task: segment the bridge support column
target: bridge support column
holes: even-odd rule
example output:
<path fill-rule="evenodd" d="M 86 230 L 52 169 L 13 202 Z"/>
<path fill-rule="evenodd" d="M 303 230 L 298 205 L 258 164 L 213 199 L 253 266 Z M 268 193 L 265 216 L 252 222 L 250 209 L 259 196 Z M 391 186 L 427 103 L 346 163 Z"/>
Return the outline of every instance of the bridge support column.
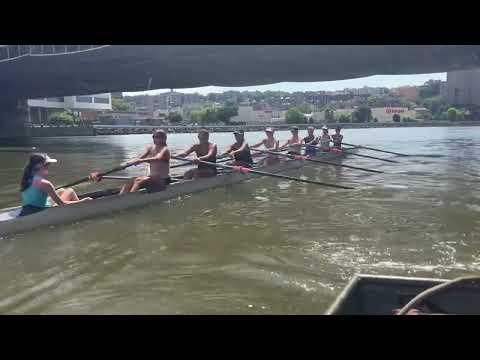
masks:
<path fill-rule="evenodd" d="M 27 125 L 29 120 L 28 107 L 27 100 L 9 101 L 2 101 L 0 98 L 0 145 L 15 145 L 28 143 L 30 139 L 30 133 Z"/>

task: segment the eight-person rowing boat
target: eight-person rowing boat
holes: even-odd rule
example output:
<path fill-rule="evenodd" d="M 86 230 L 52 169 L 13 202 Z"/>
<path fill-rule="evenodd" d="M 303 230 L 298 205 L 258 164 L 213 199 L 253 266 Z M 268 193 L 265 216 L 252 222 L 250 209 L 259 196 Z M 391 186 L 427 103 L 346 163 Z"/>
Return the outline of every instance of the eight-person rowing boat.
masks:
<path fill-rule="evenodd" d="M 266 128 L 267 138 L 250 147 L 246 141 L 243 131 L 234 131 L 235 141 L 222 155 L 228 155 L 233 159 L 228 164 L 221 164 L 217 160 L 217 145 L 209 141 L 209 134 L 207 130 L 201 130 L 198 135 L 199 143 L 172 157 L 167 145 L 167 134 L 162 131 L 154 131 L 153 142 L 139 158 L 129 162 L 118 169 L 143 163 L 149 164 L 150 172 L 148 176 L 137 177 L 119 188 L 104 190 L 78 195 L 70 188 L 55 192 L 53 185 L 45 179 L 47 173 L 46 169 L 49 163 L 56 162 L 45 155 L 32 154 L 22 179 L 22 192 L 23 206 L 0 210 L 0 235 L 33 229 L 39 226 L 60 224 L 146 204 L 176 198 L 180 196 L 246 180 L 257 176 L 269 176 L 333 187 L 349 189 L 348 187 L 281 175 L 283 172 L 303 167 L 307 163 L 314 161 L 331 165 L 342 166 L 338 161 L 348 155 L 340 151 L 327 152 L 325 147 L 313 157 L 311 151 L 306 152 L 306 156 L 301 156 L 302 145 L 315 146 L 313 129 L 309 129 L 309 136 L 302 140 L 298 135 L 298 128 L 292 128 L 292 137 L 280 149 L 278 140 L 274 139 L 274 129 Z M 183 176 L 170 179 L 170 157 L 193 164 L 198 167 L 187 171 Z M 263 145 L 266 149 L 263 158 L 255 164 L 250 151 Z M 100 181 L 104 175 L 117 170 L 102 173 L 92 172 L 87 180 Z M 328 130 L 317 141 L 327 145 Z M 49 196 L 58 206 L 50 206 L 45 202 Z M 192 152 L 196 155 L 193 159 L 186 159 Z M 281 151 L 290 150 L 290 155 Z M 32 212 L 32 206 L 37 206 Z"/>

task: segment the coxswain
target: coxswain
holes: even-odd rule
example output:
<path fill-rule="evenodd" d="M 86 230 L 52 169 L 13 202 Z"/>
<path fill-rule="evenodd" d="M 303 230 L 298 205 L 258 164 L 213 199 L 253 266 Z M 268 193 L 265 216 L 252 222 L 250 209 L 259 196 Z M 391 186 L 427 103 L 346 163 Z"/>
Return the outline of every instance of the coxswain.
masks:
<path fill-rule="evenodd" d="M 50 164 L 58 162 L 52 158 L 45 154 L 32 154 L 28 162 L 24 168 L 20 184 L 20 188 L 22 201 L 22 207 L 19 216 L 24 216 L 36 213 L 56 205 L 67 205 L 92 200 L 89 196 L 80 200 L 74 190 L 70 188 L 55 190 L 55 186 L 47 179 L 48 175 L 48 168 Z"/>
<path fill-rule="evenodd" d="M 286 141 L 280 148 L 282 149 L 289 148 L 288 154 L 295 155 L 301 155 L 301 151 L 302 139 L 300 139 L 299 135 L 299 131 L 298 127 L 294 126 L 290 128 L 290 130 L 292 134 L 291 138 Z"/>
<path fill-rule="evenodd" d="M 314 133 L 315 129 L 312 125 L 307 128 L 308 136 L 304 137 L 302 141 L 305 146 L 305 155 L 308 156 L 312 157 L 316 155 L 317 151 L 318 139 L 315 135 Z"/>
<path fill-rule="evenodd" d="M 125 164 L 136 166 L 143 163 L 147 163 L 149 166 L 149 175 L 136 177 L 125 184 L 120 191 L 120 195 L 131 192 L 137 191 L 141 189 L 147 189 L 148 192 L 156 192 L 165 190 L 171 180 L 169 175 L 170 167 L 170 152 L 167 145 L 167 134 L 162 130 L 157 130 L 152 134 L 153 144 L 148 146 L 143 154 L 138 158 L 130 161 Z M 93 181 L 100 181 L 101 177 L 97 172 L 93 172 L 90 176 Z"/>
<path fill-rule="evenodd" d="M 231 156 L 234 160 L 227 165 L 240 166 L 251 168 L 253 165 L 253 161 L 248 143 L 244 139 L 244 130 L 237 130 L 233 132 L 236 142 L 229 147 L 229 149 L 221 156 L 227 155 Z"/>
<path fill-rule="evenodd" d="M 328 132 L 328 128 L 327 126 L 323 126 L 322 129 L 322 134 L 319 138 L 320 147 L 323 152 L 329 152 L 330 150 L 330 143 L 332 140 Z"/>
<path fill-rule="evenodd" d="M 339 132 L 341 132 L 341 127 L 339 126 L 337 126 L 335 130 L 335 134 L 334 134 L 331 136 L 333 144 L 333 147 L 336 149 L 341 149 L 342 147 L 343 135 Z"/>
<path fill-rule="evenodd" d="M 202 163 L 198 161 L 204 161 L 214 163 L 216 163 L 217 153 L 217 144 L 209 142 L 209 131 L 205 129 L 200 129 L 198 135 L 199 143 L 193 145 L 187 150 L 177 155 L 180 157 L 185 157 L 194 152 L 196 156 L 193 160 L 194 164 L 198 164 L 197 168 L 186 171 L 184 175 L 184 179 L 188 180 L 216 176 L 217 174 L 217 170 L 216 166 Z"/>
<path fill-rule="evenodd" d="M 279 149 L 279 141 L 275 139 L 274 134 L 274 129 L 270 127 L 265 129 L 266 138 L 254 145 L 250 146 L 250 148 L 258 148 L 263 145 L 266 149 L 271 151 L 275 151 Z M 263 164 L 267 166 L 275 164 L 279 162 L 278 156 L 272 154 L 268 154 L 263 160 Z"/>

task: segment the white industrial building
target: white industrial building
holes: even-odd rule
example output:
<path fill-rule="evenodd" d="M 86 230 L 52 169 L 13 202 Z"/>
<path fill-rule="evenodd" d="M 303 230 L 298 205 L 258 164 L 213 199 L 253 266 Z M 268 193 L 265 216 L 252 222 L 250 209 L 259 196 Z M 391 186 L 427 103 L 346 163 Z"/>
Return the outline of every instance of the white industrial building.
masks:
<path fill-rule="evenodd" d="M 56 97 L 37 99 L 28 99 L 29 113 L 29 121 L 32 123 L 43 123 L 47 121 L 50 114 L 60 111 L 68 109 L 78 113 L 81 118 L 90 118 L 90 115 L 99 111 L 112 110 L 111 97 L 111 93 L 105 93 L 101 94 L 76 96 Z"/>

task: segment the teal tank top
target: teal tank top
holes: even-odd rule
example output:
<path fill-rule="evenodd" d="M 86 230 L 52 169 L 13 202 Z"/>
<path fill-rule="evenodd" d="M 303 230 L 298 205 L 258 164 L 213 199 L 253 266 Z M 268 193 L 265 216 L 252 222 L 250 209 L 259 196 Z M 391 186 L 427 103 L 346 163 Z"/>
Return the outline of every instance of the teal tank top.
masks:
<path fill-rule="evenodd" d="M 22 205 L 24 206 L 28 205 L 43 208 L 49 207 L 48 198 L 48 194 L 35 187 L 31 184 L 28 188 L 21 193 L 22 197 Z M 32 181 L 37 179 L 41 179 L 41 177 L 35 176 Z"/>

